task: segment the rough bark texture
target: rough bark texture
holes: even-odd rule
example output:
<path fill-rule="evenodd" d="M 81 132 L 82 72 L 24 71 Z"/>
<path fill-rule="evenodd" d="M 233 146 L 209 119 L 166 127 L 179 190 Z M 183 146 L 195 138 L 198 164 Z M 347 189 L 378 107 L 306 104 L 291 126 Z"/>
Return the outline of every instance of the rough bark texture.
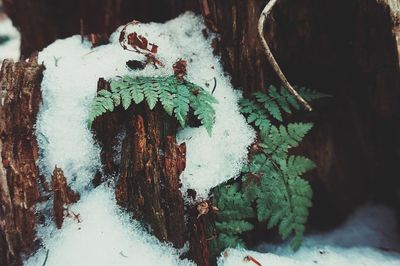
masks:
<path fill-rule="evenodd" d="M 53 212 L 54 220 L 58 229 L 61 229 L 64 220 L 65 212 L 68 210 L 66 209 L 69 204 L 74 203 L 78 201 L 80 197 L 78 193 L 76 193 L 67 185 L 67 181 L 61 168 L 55 167 L 51 180 L 51 185 L 53 193 Z"/>
<path fill-rule="evenodd" d="M 193 207 L 191 211 L 189 223 L 188 228 L 189 226 L 189 244 L 190 242 L 189 248 L 190 258 L 198 265 L 208 266 L 210 257 L 208 244 L 206 232 L 208 214 L 203 215 L 199 217 L 198 216 L 197 208 Z"/>
<path fill-rule="evenodd" d="M 153 111 L 148 109 L 147 105 L 143 104 L 130 109 L 125 112 L 119 108 L 117 112 L 96 119 L 93 127 L 102 148 L 102 157 L 105 174 L 114 174 L 119 176 L 116 191 L 116 198 L 118 203 L 132 212 L 135 218 L 142 219 L 148 223 L 156 236 L 161 240 L 171 242 L 177 247 L 182 247 L 185 241 L 186 227 L 184 221 L 184 207 L 182 194 L 179 189 L 180 185 L 179 175 L 185 169 L 185 144 L 177 145 L 175 135 L 177 126 L 175 121 L 164 114 L 163 110 L 157 107 Z M 126 133 L 119 137 L 122 142 L 121 151 L 115 150 L 118 140 L 118 135 L 121 131 Z M 108 83 L 100 78 L 98 85 L 99 89 L 109 88 Z M 120 151 L 121 157 L 120 162 L 114 160 Z"/>
<path fill-rule="evenodd" d="M 0 150 L 1 154 L 0 171 L 0 265 L 21 265 L 21 254 L 32 252 L 34 245 L 36 219 L 33 205 L 40 200 L 39 183 L 39 172 L 35 163 L 38 158 L 38 151 L 36 139 L 34 135 L 34 125 L 41 98 L 40 89 L 43 67 L 34 62 L 14 62 L 5 60 L 0 71 Z"/>

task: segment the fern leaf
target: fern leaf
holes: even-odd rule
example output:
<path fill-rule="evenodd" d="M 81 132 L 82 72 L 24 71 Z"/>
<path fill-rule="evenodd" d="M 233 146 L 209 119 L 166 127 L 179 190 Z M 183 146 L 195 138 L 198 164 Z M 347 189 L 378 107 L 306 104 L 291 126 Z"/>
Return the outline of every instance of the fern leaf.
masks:
<path fill-rule="evenodd" d="M 187 87 L 183 85 L 179 85 L 177 88 L 176 96 L 174 100 L 174 112 L 175 116 L 182 127 L 184 127 L 185 126 L 187 114 L 189 110 L 189 101 L 190 93 Z"/>
<path fill-rule="evenodd" d="M 161 91 L 159 97 L 160 97 L 160 101 L 165 111 L 171 116 L 172 116 L 174 107 L 174 94 L 173 94 L 169 91 L 166 89 L 165 89 Z"/>
<path fill-rule="evenodd" d="M 154 85 L 150 83 L 151 84 L 145 84 L 143 87 L 143 92 L 145 96 L 147 102 L 150 109 L 151 110 L 153 110 L 158 100 L 158 86 L 154 86 Z"/>
<path fill-rule="evenodd" d="M 120 96 L 121 94 L 122 105 L 125 110 L 127 110 L 131 104 L 132 100 L 130 92 L 126 90 L 122 91 L 121 90 Z"/>
<path fill-rule="evenodd" d="M 279 121 L 282 121 L 282 115 L 280 110 L 278 104 L 274 101 L 267 95 L 263 93 L 259 92 L 254 93 L 254 95 L 256 98 L 258 102 L 262 103 L 264 107 L 271 115 L 273 117 Z"/>
<path fill-rule="evenodd" d="M 115 107 L 119 106 L 121 103 L 121 95 L 118 93 L 114 93 L 116 94 L 112 94 L 112 96 L 111 96 L 113 100 L 114 104 Z"/>
<path fill-rule="evenodd" d="M 306 87 L 300 87 L 302 88 L 298 89 L 299 94 L 307 101 L 309 101 L 316 100 L 321 98 L 330 97 L 330 95 L 321 93 L 318 92 L 310 89 L 304 88 Z"/>
<path fill-rule="evenodd" d="M 278 106 L 285 111 L 285 112 L 290 114 L 291 112 L 290 106 L 288 100 L 287 102 L 288 95 L 283 94 L 281 89 L 280 93 L 275 86 L 271 85 L 269 88 L 269 94 L 273 100 L 274 99 L 277 102 Z"/>
<path fill-rule="evenodd" d="M 242 240 L 236 235 L 232 235 L 221 233 L 218 238 L 218 243 L 220 250 L 224 250 L 227 248 L 232 248 L 243 247 L 245 246 Z"/>
<path fill-rule="evenodd" d="M 102 104 L 104 108 L 108 111 L 112 112 L 114 109 L 114 104 L 112 99 L 110 98 L 108 98 L 104 97 L 102 101 Z"/>
<path fill-rule="evenodd" d="M 316 165 L 313 161 L 305 157 L 301 156 L 289 156 L 289 157 L 285 166 L 285 171 L 289 177 L 294 177 L 299 176 L 310 170 L 315 169 Z"/>
<path fill-rule="evenodd" d="M 278 229 L 281 236 L 283 240 L 287 239 L 292 231 L 293 229 L 294 220 L 293 217 L 294 216 L 293 214 L 289 214 L 288 216 L 283 219 L 282 220 L 279 225 Z"/>
<path fill-rule="evenodd" d="M 216 225 L 217 229 L 224 233 L 231 235 L 239 234 L 244 232 L 252 230 L 255 227 L 249 222 L 245 221 L 241 220 L 242 221 L 236 220 L 232 220 L 234 221 L 224 222 L 216 222 Z"/>
<path fill-rule="evenodd" d="M 103 89 L 103 90 L 98 91 L 98 95 L 105 97 L 109 97 L 113 94 L 112 93 L 108 91 Z"/>
<path fill-rule="evenodd" d="M 132 98 L 135 103 L 135 104 L 139 104 L 143 101 L 145 96 L 144 95 L 143 88 L 140 86 L 135 86 L 130 89 L 130 93 Z"/>
<path fill-rule="evenodd" d="M 313 126 L 313 124 L 311 123 L 290 123 L 287 128 L 288 133 L 291 138 L 297 141 L 297 144 L 303 139 L 306 134 L 310 131 Z M 296 146 L 292 146 L 292 147 L 296 147 L 297 145 Z"/>

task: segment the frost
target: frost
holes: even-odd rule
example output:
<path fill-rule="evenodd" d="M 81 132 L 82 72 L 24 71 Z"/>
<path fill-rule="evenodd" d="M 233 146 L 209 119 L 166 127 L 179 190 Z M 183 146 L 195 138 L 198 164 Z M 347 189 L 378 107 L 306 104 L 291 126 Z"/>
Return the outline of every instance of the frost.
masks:
<path fill-rule="evenodd" d="M 384 206 L 366 206 L 359 209 L 340 227 L 328 233 L 317 233 L 306 236 L 301 247 L 298 252 L 293 253 L 288 245 L 278 245 L 264 244 L 258 247 L 259 252 L 234 249 L 227 250 L 227 256 L 219 258 L 219 265 L 231 266 L 232 265 L 249 265 L 249 263 L 243 262 L 243 258 L 248 255 L 252 256 L 262 264 L 272 266 L 276 265 L 283 266 L 308 265 L 341 266 L 349 265 L 350 266 L 400 265 L 400 256 L 398 252 L 400 245 L 400 240 L 397 229 L 396 219 L 396 215 L 394 211 Z"/>

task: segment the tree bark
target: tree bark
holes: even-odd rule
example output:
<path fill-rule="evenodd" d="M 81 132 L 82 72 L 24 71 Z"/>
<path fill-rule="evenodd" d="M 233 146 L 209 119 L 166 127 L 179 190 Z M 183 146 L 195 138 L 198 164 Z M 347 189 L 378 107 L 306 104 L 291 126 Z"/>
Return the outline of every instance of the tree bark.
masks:
<path fill-rule="evenodd" d="M 151 225 L 153 232 L 160 240 L 172 242 L 175 246 L 180 248 L 184 245 L 186 230 L 184 219 L 184 206 L 182 194 L 179 189 L 180 185 L 179 175 L 185 169 L 185 144 L 177 145 L 175 138 L 177 123 L 171 118 L 164 114 L 163 110 L 157 107 L 153 111 L 143 104 L 135 107 L 125 112 L 119 108 L 117 112 L 96 119 L 93 128 L 102 147 L 102 157 L 105 174 L 115 174 L 119 176 L 116 188 L 116 198 L 118 203 L 133 213 L 134 218 L 142 219 Z M 120 131 L 126 132 L 122 140 L 121 150 L 116 151 L 117 137 Z M 108 89 L 109 85 L 101 78 L 98 83 L 100 89 Z M 121 153 L 121 162 L 115 162 L 116 153 Z"/>
<path fill-rule="evenodd" d="M 36 218 L 33 206 L 41 199 L 39 173 L 36 163 L 38 159 L 38 149 L 34 131 L 34 126 L 41 99 L 40 86 L 43 68 L 34 61 L 14 63 L 5 59 L 0 72 L 0 150 L 1 154 L 0 173 L 0 265 L 21 265 L 21 255 L 30 253 L 34 247 Z"/>
<path fill-rule="evenodd" d="M 53 173 L 51 180 L 51 185 L 53 193 L 53 215 L 55 223 L 58 229 L 61 229 L 64 220 L 65 212 L 68 212 L 67 206 L 78 201 L 80 197 L 79 193 L 74 192 L 67 184 L 67 181 L 61 168 L 57 168 L 56 166 Z"/>

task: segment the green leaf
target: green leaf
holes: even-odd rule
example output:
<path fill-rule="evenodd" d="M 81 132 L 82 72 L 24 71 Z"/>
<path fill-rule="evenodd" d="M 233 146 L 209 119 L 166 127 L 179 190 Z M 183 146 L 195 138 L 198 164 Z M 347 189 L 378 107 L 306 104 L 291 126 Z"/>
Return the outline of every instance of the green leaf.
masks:
<path fill-rule="evenodd" d="M 158 87 L 151 84 L 147 84 L 143 87 L 143 91 L 150 110 L 154 109 L 155 106 L 158 100 Z"/>
<path fill-rule="evenodd" d="M 135 86 L 137 87 L 132 87 L 130 92 L 134 102 L 136 103 L 134 104 L 140 104 L 144 99 L 144 94 L 142 88 L 139 86 Z"/>
<path fill-rule="evenodd" d="M 109 97 L 113 94 L 112 93 L 108 91 L 103 89 L 103 90 L 98 91 L 98 95 L 105 97 Z"/>
<path fill-rule="evenodd" d="M 160 99 L 162 106 L 163 106 L 165 111 L 171 116 L 172 116 L 174 107 L 174 94 L 165 89 L 161 91 L 159 97 L 160 95 Z"/>
<path fill-rule="evenodd" d="M 189 110 L 189 101 L 190 93 L 187 87 L 183 85 L 179 85 L 177 88 L 176 96 L 174 100 L 174 105 L 175 109 L 174 110 L 175 116 L 182 127 L 184 127 L 185 126 L 187 114 Z"/>
<path fill-rule="evenodd" d="M 129 91 L 126 90 L 121 92 L 122 105 L 125 110 L 127 110 L 130 106 L 132 101 L 131 94 L 130 95 Z"/>

